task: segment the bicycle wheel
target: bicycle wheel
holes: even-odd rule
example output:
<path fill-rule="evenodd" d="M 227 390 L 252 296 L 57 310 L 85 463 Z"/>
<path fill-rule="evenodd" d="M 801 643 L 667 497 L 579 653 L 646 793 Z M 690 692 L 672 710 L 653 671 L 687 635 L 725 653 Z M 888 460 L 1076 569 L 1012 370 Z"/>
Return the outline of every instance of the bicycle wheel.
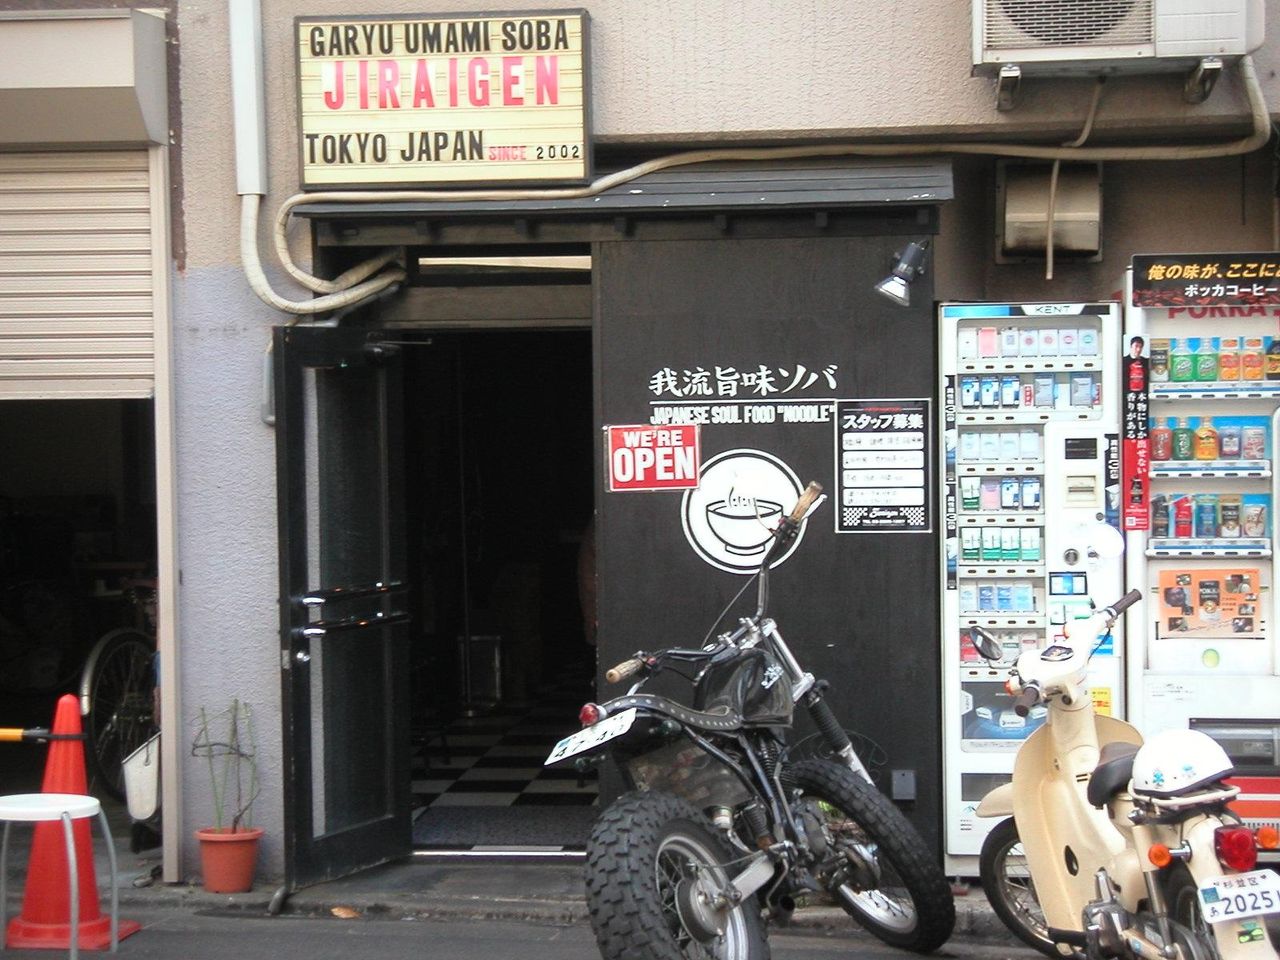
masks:
<path fill-rule="evenodd" d="M 86 736 L 86 754 L 97 782 L 106 793 L 118 800 L 125 799 L 122 761 L 155 733 L 157 728 L 154 703 L 155 676 L 154 665 L 155 649 L 150 637 L 135 628 L 121 628 L 107 633 L 97 642 L 86 663 L 81 681 L 80 696 Z"/>

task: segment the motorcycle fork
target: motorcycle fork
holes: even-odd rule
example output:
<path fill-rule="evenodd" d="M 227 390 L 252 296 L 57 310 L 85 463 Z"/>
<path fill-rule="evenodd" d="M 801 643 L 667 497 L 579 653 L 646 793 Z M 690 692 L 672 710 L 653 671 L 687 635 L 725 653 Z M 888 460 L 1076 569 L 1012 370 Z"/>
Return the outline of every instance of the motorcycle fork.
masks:
<path fill-rule="evenodd" d="M 828 685 L 826 681 L 820 681 L 802 668 L 779 631 L 776 622 L 767 617 L 761 624 L 760 630 L 767 641 L 770 649 L 784 665 L 792 685 L 792 698 L 795 703 L 803 702 L 824 740 L 834 753 L 838 761 L 867 781 L 873 782 L 869 772 L 856 753 L 848 736 L 821 695 Z"/>

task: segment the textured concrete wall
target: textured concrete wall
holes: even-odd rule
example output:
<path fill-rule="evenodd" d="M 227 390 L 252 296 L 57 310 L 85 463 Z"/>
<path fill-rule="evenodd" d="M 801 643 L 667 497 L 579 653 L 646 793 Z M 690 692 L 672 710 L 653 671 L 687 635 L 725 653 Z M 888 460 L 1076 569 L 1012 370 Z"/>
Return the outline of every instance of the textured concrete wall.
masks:
<path fill-rule="evenodd" d="M 181 572 L 179 629 L 184 749 L 191 744 L 200 707 L 214 713 L 227 708 L 233 696 L 248 702 L 253 709 L 259 749 L 258 769 L 263 795 L 255 810 L 257 824 L 267 827 L 262 853 L 265 872 L 278 875 L 282 867 L 281 771 L 274 446 L 274 431 L 259 418 L 263 356 L 278 316 L 250 292 L 237 265 L 194 269 L 177 278 L 174 291 L 179 533 Z M 213 809 L 208 764 L 189 756 L 185 760 L 183 832 L 189 873 L 198 866 L 190 831 L 212 824 Z"/>

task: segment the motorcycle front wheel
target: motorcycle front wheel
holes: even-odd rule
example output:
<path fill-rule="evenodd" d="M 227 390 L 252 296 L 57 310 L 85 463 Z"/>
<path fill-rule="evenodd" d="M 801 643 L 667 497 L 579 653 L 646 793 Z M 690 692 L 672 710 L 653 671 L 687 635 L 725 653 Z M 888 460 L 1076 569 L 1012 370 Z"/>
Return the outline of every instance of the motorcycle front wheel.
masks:
<path fill-rule="evenodd" d="M 873 786 L 842 765 L 826 760 L 808 760 L 795 764 L 788 773 L 810 803 L 806 812 L 819 818 L 822 831 L 837 853 L 844 853 L 849 869 L 840 867 L 826 877 L 828 889 L 847 913 L 869 932 L 889 945 L 924 953 L 934 950 L 950 938 L 955 922 L 955 905 L 948 882 L 923 840 L 898 809 Z"/>
<path fill-rule="evenodd" d="M 587 848 L 586 889 L 589 916 L 604 960 L 641 956 L 655 960 L 769 960 L 770 952 L 758 903 L 753 896 L 731 908 L 715 909 L 711 903 L 715 894 L 728 888 L 734 868 L 726 865 L 734 858 L 726 843 L 714 834 L 705 818 L 686 802 L 668 794 L 654 791 L 626 794 L 605 810 L 594 826 Z"/>
<path fill-rule="evenodd" d="M 987 898 L 996 914 L 1009 930 L 1025 943 L 1048 956 L 1062 960 L 1063 956 L 1049 936 L 1048 925 L 1040 905 L 1015 821 L 1010 817 L 996 824 L 983 843 L 979 863 L 980 879 Z"/>

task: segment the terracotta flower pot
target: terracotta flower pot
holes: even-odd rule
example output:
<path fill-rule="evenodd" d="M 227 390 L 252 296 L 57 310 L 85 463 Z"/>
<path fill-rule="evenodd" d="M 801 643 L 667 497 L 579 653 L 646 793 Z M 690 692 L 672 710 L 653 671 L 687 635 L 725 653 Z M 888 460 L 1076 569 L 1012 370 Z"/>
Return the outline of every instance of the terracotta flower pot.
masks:
<path fill-rule="evenodd" d="M 204 888 L 207 892 L 220 893 L 247 892 L 252 888 L 259 842 L 263 832 L 263 828 L 243 828 L 233 832 L 228 828 L 206 828 L 194 832 L 200 844 Z"/>

